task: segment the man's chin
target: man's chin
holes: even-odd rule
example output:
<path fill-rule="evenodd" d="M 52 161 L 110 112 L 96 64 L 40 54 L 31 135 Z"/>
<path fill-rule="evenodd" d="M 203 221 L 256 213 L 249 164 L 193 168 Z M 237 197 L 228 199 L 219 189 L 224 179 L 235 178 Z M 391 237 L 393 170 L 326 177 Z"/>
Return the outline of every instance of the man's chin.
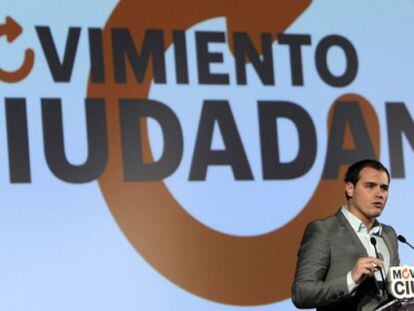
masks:
<path fill-rule="evenodd" d="M 381 215 L 383 210 L 381 209 L 377 209 L 377 208 L 373 210 L 370 213 L 371 218 L 375 218 L 380 216 Z"/>

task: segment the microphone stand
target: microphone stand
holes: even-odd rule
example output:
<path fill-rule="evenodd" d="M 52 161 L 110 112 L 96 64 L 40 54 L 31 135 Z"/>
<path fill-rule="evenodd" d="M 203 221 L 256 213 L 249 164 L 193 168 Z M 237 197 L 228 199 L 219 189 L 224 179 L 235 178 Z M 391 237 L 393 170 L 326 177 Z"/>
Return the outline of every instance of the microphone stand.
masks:
<path fill-rule="evenodd" d="M 400 235 L 398 235 L 397 238 L 399 241 L 407 245 L 412 249 L 414 250 L 414 247 L 408 242 L 404 236 Z"/>
<path fill-rule="evenodd" d="M 371 243 L 374 247 L 375 252 L 377 259 L 380 259 L 379 256 L 376 245 L 377 241 L 376 241 L 375 237 L 371 237 L 370 241 Z M 380 272 L 381 278 L 383 283 L 383 287 L 382 291 L 386 291 L 386 285 L 385 278 L 383 274 L 383 270 L 381 266 L 379 270 Z"/>

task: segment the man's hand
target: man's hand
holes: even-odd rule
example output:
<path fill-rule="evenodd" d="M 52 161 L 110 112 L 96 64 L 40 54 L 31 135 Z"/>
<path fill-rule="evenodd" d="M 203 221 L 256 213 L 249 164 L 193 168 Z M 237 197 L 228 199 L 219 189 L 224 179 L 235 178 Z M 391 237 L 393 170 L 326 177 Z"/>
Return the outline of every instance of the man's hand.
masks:
<path fill-rule="evenodd" d="M 373 275 L 375 271 L 381 269 L 383 261 L 377 258 L 373 257 L 365 257 L 358 259 L 358 260 L 355 266 L 352 270 L 351 272 L 351 276 L 353 280 L 356 284 L 358 284 L 364 280 L 365 278 Z"/>

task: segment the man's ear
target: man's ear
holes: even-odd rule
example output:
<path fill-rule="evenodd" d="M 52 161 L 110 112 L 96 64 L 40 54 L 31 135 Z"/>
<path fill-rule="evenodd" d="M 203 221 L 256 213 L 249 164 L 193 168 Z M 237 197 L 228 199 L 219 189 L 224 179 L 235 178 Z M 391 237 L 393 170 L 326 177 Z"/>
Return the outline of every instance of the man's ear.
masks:
<path fill-rule="evenodd" d="M 353 196 L 354 189 L 354 185 L 350 182 L 347 182 L 345 185 L 345 191 L 349 198 L 352 198 Z"/>

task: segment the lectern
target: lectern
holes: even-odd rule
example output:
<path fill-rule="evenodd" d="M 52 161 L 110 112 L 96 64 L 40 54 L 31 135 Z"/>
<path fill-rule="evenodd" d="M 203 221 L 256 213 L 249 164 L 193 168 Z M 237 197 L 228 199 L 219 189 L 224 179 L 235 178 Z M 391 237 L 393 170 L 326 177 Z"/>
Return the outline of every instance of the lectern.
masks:
<path fill-rule="evenodd" d="M 414 266 L 400 266 L 398 267 L 390 267 L 387 276 L 387 289 L 390 294 L 396 298 L 396 299 L 376 309 L 378 311 L 414 311 Z"/>
<path fill-rule="evenodd" d="M 396 299 L 374 310 L 379 311 L 401 311 L 399 310 L 406 311 L 414 311 L 414 301 L 413 299 L 407 300 L 402 300 Z"/>

